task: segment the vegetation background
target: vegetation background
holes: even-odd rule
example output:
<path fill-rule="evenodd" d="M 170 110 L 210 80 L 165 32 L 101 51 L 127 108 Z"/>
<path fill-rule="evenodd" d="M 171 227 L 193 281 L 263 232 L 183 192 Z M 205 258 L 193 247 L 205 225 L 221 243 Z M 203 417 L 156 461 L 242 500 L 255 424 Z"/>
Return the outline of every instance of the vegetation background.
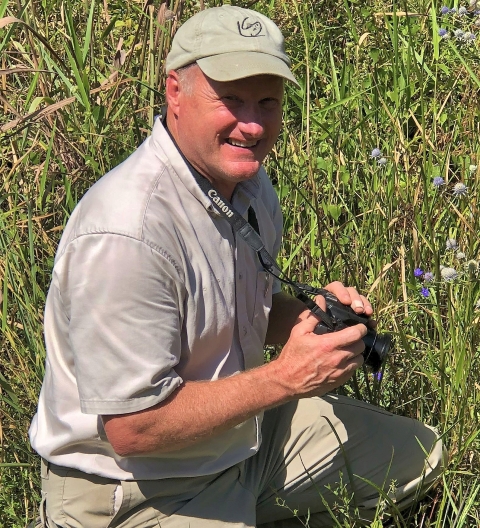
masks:
<path fill-rule="evenodd" d="M 380 378 L 361 371 L 343 391 L 398 413 L 418 418 L 440 430 L 450 454 L 449 466 L 438 486 L 408 512 L 396 513 L 391 525 L 405 527 L 480 527 L 480 375 L 480 323 L 479 108 L 479 4 L 448 4 L 448 14 L 433 0 L 388 1 L 384 0 L 277 0 L 235 1 L 231 4 L 258 9 L 273 18 L 283 30 L 301 88 L 287 87 L 284 130 L 267 164 L 285 211 L 285 238 L 280 263 L 290 276 L 319 285 L 338 279 L 358 286 L 373 301 L 380 330 L 393 333 L 396 343 Z M 177 26 L 191 13 L 222 2 L 182 0 L 50 0 L 0 0 L 0 527 L 23 528 L 34 516 L 39 497 L 38 459 L 29 448 L 27 434 L 43 375 L 45 353 L 42 335 L 43 310 L 55 249 L 66 221 L 85 189 L 134 150 L 147 136 L 162 103 L 164 59 Z M 340 486 L 332 526 L 359 526 L 346 490 Z M 381 507 L 372 528 L 383 526 Z"/>

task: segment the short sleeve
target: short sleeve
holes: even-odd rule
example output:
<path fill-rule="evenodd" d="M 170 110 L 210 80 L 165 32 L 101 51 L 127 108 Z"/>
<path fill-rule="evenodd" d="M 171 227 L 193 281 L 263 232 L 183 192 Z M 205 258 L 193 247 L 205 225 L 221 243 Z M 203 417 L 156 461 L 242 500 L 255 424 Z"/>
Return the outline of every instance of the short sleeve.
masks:
<path fill-rule="evenodd" d="M 54 279 L 68 323 L 69 339 L 82 412 L 90 414 L 119 414 L 138 411 L 152 406 L 167 398 L 183 381 L 174 370 L 180 359 L 183 304 L 185 293 L 180 269 L 170 257 L 159 248 L 153 248 L 140 240 L 127 236 L 100 233 L 84 235 L 70 242 L 54 269 Z"/>

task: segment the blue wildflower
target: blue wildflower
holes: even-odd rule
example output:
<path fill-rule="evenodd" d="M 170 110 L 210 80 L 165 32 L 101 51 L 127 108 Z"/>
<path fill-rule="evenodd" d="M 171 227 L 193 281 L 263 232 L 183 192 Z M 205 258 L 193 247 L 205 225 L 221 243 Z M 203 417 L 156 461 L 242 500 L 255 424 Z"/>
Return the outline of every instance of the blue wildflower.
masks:
<path fill-rule="evenodd" d="M 433 186 L 437 188 L 444 184 L 445 183 L 443 178 L 439 176 L 438 176 L 433 179 Z"/>
<path fill-rule="evenodd" d="M 451 12 L 450 11 L 449 7 L 445 6 L 442 6 L 440 10 L 440 13 L 443 15 L 447 15 Z"/>
<path fill-rule="evenodd" d="M 371 157 L 373 158 L 377 158 L 382 156 L 382 151 L 378 148 L 374 148 L 371 153 Z"/>
<path fill-rule="evenodd" d="M 439 28 L 438 33 L 439 36 L 442 37 L 446 36 L 448 32 L 445 28 Z"/>
<path fill-rule="evenodd" d="M 455 14 L 457 13 L 457 9 L 454 7 L 450 9 L 449 14 Z"/>
<path fill-rule="evenodd" d="M 383 373 L 380 371 L 375 373 L 374 372 L 374 377 L 377 381 L 381 381 L 382 377 L 383 377 Z"/>
<path fill-rule="evenodd" d="M 414 276 L 418 278 L 419 277 L 421 277 L 424 273 L 424 271 L 420 268 L 416 268 L 414 271 Z"/>
<path fill-rule="evenodd" d="M 420 292 L 423 297 L 429 297 L 430 293 L 428 288 L 424 287 L 422 287 Z"/>

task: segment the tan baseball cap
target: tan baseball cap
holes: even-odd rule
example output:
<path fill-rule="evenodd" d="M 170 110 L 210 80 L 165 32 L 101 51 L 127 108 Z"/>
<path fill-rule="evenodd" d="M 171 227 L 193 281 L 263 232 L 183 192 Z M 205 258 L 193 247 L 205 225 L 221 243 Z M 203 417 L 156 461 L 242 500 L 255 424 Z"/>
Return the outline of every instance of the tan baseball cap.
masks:
<path fill-rule="evenodd" d="M 257 75 L 268 74 L 282 77 L 298 85 L 297 81 L 290 70 L 290 60 L 285 52 L 283 35 L 274 22 L 265 16 L 255 11 L 234 6 L 225 5 L 220 7 L 209 8 L 201 11 L 189 19 L 179 28 L 174 37 L 171 48 L 166 60 L 166 72 L 177 69 L 195 62 L 208 77 L 221 82 L 230 81 Z"/>

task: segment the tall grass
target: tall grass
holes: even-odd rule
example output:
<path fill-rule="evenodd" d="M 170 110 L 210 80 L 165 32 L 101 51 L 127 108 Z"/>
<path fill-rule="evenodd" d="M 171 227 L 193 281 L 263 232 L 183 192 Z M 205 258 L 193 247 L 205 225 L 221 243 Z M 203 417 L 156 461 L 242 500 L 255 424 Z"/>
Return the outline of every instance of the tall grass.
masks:
<path fill-rule="evenodd" d="M 381 405 L 397 413 L 416 417 L 440 429 L 451 457 L 442 481 L 423 502 L 394 520 L 396 526 L 471 527 L 480 525 L 479 325 L 480 271 L 479 169 L 469 169 L 480 161 L 478 93 L 480 82 L 478 42 L 439 38 L 438 27 L 473 29 L 476 15 L 440 17 L 440 6 L 430 0 L 389 4 L 381 0 L 372 3 L 268 0 L 232 4 L 253 6 L 275 19 L 283 29 L 301 88 L 287 87 L 283 133 L 267 163 L 285 211 L 285 238 L 280 262 L 289 275 L 318 284 L 338 279 L 358 286 L 373 301 L 380 330 L 395 334 L 395 346 L 380 381 L 361 371 L 343 392 Z M 38 461 L 28 446 L 27 433 L 43 374 L 42 314 L 55 248 L 69 214 L 88 186 L 120 162 L 145 138 L 162 103 L 164 58 L 179 21 L 203 6 L 192 2 L 138 2 L 58 0 L 54 2 L 29 1 L 23 4 L 0 0 L 0 267 L 1 289 L 0 435 L 1 447 L 0 527 L 23 527 L 33 516 L 39 496 L 37 469 Z M 455 268 L 456 278 L 444 281 L 441 267 Z M 417 267 L 435 276 L 430 283 L 413 273 Z M 370 156 L 374 147 L 382 150 L 385 164 Z M 467 189 L 464 196 L 454 194 L 454 185 L 462 182 Z M 336 510 L 337 520 L 344 526 L 356 526 Z M 444 185 L 433 187 L 433 177 L 443 177 Z M 458 249 L 447 249 L 447 239 L 455 239 Z"/>

